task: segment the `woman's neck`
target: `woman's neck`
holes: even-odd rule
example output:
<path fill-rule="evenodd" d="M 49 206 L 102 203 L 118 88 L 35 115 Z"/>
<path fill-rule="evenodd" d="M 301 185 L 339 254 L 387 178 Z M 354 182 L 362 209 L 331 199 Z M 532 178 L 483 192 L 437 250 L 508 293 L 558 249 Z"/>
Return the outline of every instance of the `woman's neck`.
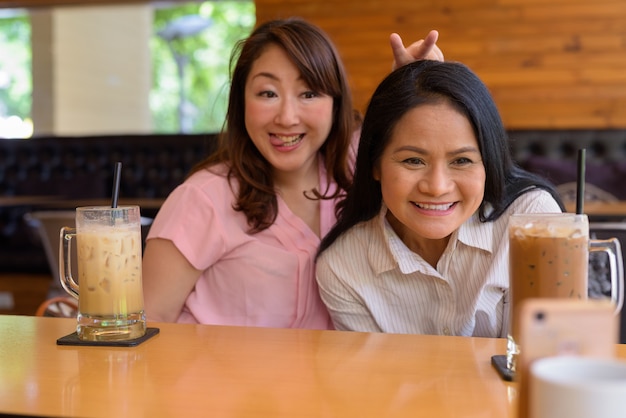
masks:
<path fill-rule="evenodd" d="M 273 179 L 274 186 L 278 193 L 300 193 L 311 190 L 318 187 L 319 183 L 319 179 L 318 158 L 314 158 L 304 166 L 295 171 L 283 172 L 274 170 Z"/>
<path fill-rule="evenodd" d="M 390 225 L 394 231 L 406 246 L 413 252 L 417 254 L 434 268 L 436 268 L 437 264 L 448 244 L 450 236 L 439 239 L 430 239 L 418 236 L 415 234 L 407 230 L 406 226 L 399 221 L 390 211 L 388 211 L 386 217 Z"/>
<path fill-rule="evenodd" d="M 274 180 L 274 184 L 277 194 L 281 197 L 293 214 L 294 214 L 304 221 L 315 234 L 319 237 L 321 233 L 320 218 L 320 203 L 318 199 L 311 199 L 306 196 L 311 196 L 310 192 L 314 189 L 319 189 L 319 172 L 317 165 L 317 159 L 314 164 L 310 164 L 307 170 L 303 170 L 297 173 L 288 173 L 285 175 L 275 175 Z"/>

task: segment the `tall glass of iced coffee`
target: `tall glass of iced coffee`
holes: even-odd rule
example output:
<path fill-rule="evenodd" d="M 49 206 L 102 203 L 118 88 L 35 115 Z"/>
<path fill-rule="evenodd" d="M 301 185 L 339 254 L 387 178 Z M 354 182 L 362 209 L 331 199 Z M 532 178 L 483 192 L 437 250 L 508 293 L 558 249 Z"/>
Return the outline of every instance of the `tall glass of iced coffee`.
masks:
<path fill-rule="evenodd" d="M 143 336 L 146 331 L 146 324 L 143 301 L 142 280 L 142 243 L 140 210 L 138 206 L 121 206 L 116 208 L 106 207 L 80 207 L 76 209 L 76 228 L 65 227 L 61 229 L 60 261 L 60 276 L 62 285 L 67 292 L 78 299 L 77 333 L 80 340 L 95 341 L 110 341 L 134 339 Z M 71 270 L 70 249 L 74 237 L 76 237 L 78 280 L 75 279 Z"/>
<path fill-rule="evenodd" d="M 510 216 L 509 225 L 510 294 L 511 332 L 508 337 L 507 350 L 507 366 L 514 370 L 516 358 L 519 348 L 515 342 L 516 328 L 515 310 L 522 299 L 542 297 L 586 299 L 588 290 L 587 277 L 588 264 L 589 232 L 588 221 L 586 215 L 565 214 L 518 214 Z"/>

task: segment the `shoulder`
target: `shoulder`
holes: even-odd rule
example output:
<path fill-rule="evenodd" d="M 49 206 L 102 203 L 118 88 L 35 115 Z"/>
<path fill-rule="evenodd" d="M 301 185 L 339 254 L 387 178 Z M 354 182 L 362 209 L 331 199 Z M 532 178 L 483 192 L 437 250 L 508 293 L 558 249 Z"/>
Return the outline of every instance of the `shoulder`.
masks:
<path fill-rule="evenodd" d="M 234 191 L 226 175 L 226 171 L 224 167 L 216 167 L 218 170 L 202 170 L 194 173 L 172 191 L 167 198 L 161 207 L 157 219 L 165 217 L 169 219 L 177 216 L 181 213 L 186 213 L 185 217 L 189 218 L 194 216 L 201 219 L 213 216 L 222 216 L 218 214 L 231 214 L 234 197 Z"/>
<path fill-rule="evenodd" d="M 376 224 L 378 217 L 373 218 L 373 219 L 356 224 L 348 229 L 337 238 L 329 248 L 329 249 L 336 248 L 336 249 L 365 246 L 371 240 L 377 229 Z"/>
<path fill-rule="evenodd" d="M 228 179 L 228 168 L 223 164 L 219 164 L 209 168 L 205 168 L 195 172 L 186 179 L 180 186 L 189 186 L 198 187 L 202 189 L 227 186 L 229 182 Z"/>
<path fill-rule="evenodd" d="M 228 200 L 230 203 L 230 199 L 225 199 L 226 196 L 233 196 L 236 186 L 236 180 L 229 180 L 227 174 L 227 168 L 223 165 L 219 165 L 208 169 L 203 169 L 194 173 L 190 176 L 173 191 L 168 198 L 168 200 L 174 199 L 205 199 L 215 201 L 221 201 Z"/>
<path fill-rule="evenodd" d="M 375 237 L 378 233 L 376 226 L 376 222 L 377 218 L 357 224 L 346 231 L 335 240 L 327 249 L 322 252 L 318 258 L 318 263 L 325 265 L 336 265 L 340 264 L 353 263 L 357 260 L 365 260 L 367 257 L 372 244 L 379 242 Z"/>
<path fill-rule="evenodd" d="M 197 257 L 210 253 L 214 255 L 223 253 L 225 247 L 230 243 L 244 236 L 247 228 L 245 216 L 233 209 L 234 196 L 229 184 L 227 177 L 215 171 L 201 170 L 191 175 L 181 184 L 171 192 L 159 210 L 150 229 L 150 237 L 156 237 L 168 239 L 174 242 L 182 253 L 191 259 L 193 254 Z M 194 266 L 207 265 L 206 261 L 199 262 L 199 258 L 195 258 Z M 206 250 L 211 247 L 211 251 Z"/>
<path fill-rule="evenodd" d="M 558 202 L 553 197 L 550 193 L 542 189 L 537 188 L 528 191 L 520 195 L 511 205 L 507 211 L 509 214 L 514 213 L 552 212 L 561 212 Z"/>

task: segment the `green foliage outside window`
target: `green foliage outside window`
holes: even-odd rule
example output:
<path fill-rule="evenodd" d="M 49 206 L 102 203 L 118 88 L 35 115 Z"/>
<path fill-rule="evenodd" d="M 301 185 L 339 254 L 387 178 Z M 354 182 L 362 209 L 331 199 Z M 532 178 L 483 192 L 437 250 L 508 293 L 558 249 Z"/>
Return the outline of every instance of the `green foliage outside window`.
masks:
<path fill-rule="evenodd" d="M 229 62 L 232 50 L 237 41 L 248 36 L 255 24 L 255 6 L 253 0 L 239 1 L 234 0 L 181 3 L 171 3 L 165 8 L 155 3 L 153 26 L 155 33 L 150 46 L 153 62 L 151 78 L 153 83 L 150 99 L 154 133 L 179 132 L 178 112 L 180 85 L 175 61 L 167 43 L 156 34 L 169 23 L 182 16 L 197 15 L 210 21 L 211 25 L 199 34 L 172 42 L 174 48 L 188 58 L 184 81 L 188 104 L 185 109 L 191 109 L 192 132 L 215 132 L 221 129 L 225 118 L 229 85 Z M 23 120 L 29 120 L 32 105 L 31 52 L 31 33 L 29 16 L 25 10 L 16 10 L 0 15 L 0 100 L 0 138 L 3 134 L 2 123 L 10 116 L 16 116 Z"/>
<path fill-rule="evenodd" d="M 31 102 L 32 81 L 30 75 L 31 60 L 30 39 L 31 34 L 28 15 L 19 11 L 0 18 L 0 57 L 4 57 L 0 61 L 0 119 L 15 115 L 23 119 L 28 118 L 30 114 Z"/>
<path fill-rule="evenodd" d="M 188 57 L 189 61 L 185 72 L 184 87 L 189 104 L 187 107 L 192 113 L 193 126 L 190 132 L 215 132 L 221 129 L 225 118 L 229 85 L 229 61 L 233 47 L 237 41 L 248 36 L 255 24 L 255 7 L 253 1 L 222 1 L 214 2 L 193 3 L 166 9 L 155 9 L 154 25 L 155 33 L 176 19 L 184 16 L 197 15 L 212 22 L 208 28 L 196 35 L 174 41 L 173 47 L 181 54 Z M 173 132 L 178 130 L 179 81 L 175 61 L 167 43 L 156 35 L 152 41 L 153 67 L 154 86 L 150 100 L 153 115 L 154 131 L 159 132 Z"/>

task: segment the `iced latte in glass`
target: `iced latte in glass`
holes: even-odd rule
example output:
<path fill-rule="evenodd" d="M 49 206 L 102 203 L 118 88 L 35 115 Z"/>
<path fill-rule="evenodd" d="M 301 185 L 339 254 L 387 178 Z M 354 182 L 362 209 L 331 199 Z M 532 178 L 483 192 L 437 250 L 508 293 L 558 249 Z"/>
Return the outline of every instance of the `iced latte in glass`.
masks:
<path fill-rule="evenodd" d="M 147 330 L 143 305 L 142 274 L 141 260 L 142 256 L 142 242 L 139 207 L 134 206 L 116 208 L 104 207 L 91 207 L 77 208 L 76 229 L 63 228 L 61 236 L 62 242 L 61 251 L 62 259 L 60 276 L 63 286 L 69 293 L 78 298 L 79 307 L 77 331 L 78 337 L 83 340 L 96 341 L 127 340 L 143 336 Z M 74 235 L 76 239 L 77 251 L 78 282 L 75 281 L 69 269 L 69 246 Z"/>

